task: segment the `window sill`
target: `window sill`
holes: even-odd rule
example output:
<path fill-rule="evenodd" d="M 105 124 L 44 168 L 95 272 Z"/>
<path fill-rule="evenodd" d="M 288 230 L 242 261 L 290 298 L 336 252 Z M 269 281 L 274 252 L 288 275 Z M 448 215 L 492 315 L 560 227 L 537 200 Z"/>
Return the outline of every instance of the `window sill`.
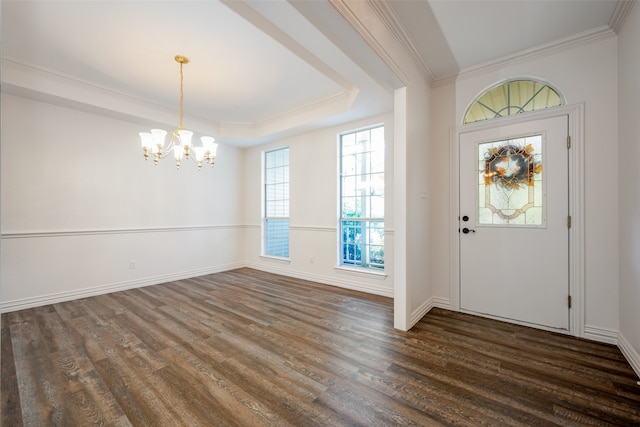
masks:
<path fill-rule="evenodd" d="M 383 271 L 378 271 L 367 269 L 342 266 L 337 266 L 333 268 L 335 268 L 336 272 L 341 273 L 359 276 L 366 276 L 371 277 L 382 280 L 386 279 L 388 275 Z"/>
<path fill-rule="evenodd" d="M 260 255 L 260 258 L 267 261 L 280 263 L 285 264 L 290 264 L 291 261 L 290 258 L 272 256 L 268 255 Z"/>

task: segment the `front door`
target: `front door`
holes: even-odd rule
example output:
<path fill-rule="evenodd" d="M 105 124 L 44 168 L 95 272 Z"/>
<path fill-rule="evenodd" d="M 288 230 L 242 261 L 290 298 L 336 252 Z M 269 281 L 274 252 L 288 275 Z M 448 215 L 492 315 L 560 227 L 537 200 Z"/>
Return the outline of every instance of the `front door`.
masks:
<path fill-rule="evenodd" d="M 568 160 L 568 116 L 564 115 L 459 134 L 460 166 L 460 308 L 464 311 L 534 326 L 565 330 L 569 330 L 569 297 Z"/>

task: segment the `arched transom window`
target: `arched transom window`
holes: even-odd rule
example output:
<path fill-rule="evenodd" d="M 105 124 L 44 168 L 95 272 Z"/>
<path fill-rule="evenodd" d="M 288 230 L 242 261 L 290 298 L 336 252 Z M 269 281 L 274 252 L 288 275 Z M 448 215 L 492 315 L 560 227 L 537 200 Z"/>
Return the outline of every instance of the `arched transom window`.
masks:
<path fill-rule="evenodd" d="M 560 94 L 553 88 L 544 82 L 534 80 L 514 79 L 500 84 L 489 89 L 479 96 L 468 109 L 464 119 L 464 124 L 496 118 L 563 105 L 564 101 Z"/>

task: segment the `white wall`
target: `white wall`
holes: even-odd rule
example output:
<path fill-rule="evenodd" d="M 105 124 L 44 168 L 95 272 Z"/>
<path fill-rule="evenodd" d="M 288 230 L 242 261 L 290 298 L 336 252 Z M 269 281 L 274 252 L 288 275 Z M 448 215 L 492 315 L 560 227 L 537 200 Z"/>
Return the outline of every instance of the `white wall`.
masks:
<path fill-rule="evenodd" d="M 245 155 L 245 221 L 247 225 L 245 239 L 245 259 L 248 266 L 258 269 L 387 296 L 393 296 L 393 120 L 392 113 L 356 122 L 308 133 L 270 144 L 247 149 Z M 376 275 L 335 268 L 338 264 L 338 196 L 339 192 L 338 169 L 338 134 L 381 123 L 385 125 L 386 156 L 385 169 L 385 275 Z M 288 261 L 261 256 L 262 183 L 261 162 L 263 151 L 289 146 L 290 152 L 290 256 Z"/>
<path fill-rule="evenodd" d="M 626 20 L 618 39 L 619 112 L 619 148 L 618 183 L 620 236 L 619 247 L 620 273 L 619 324 L 621 348 L 640 377 L 640 181 L 637 162 L 640 157 L 640 110 L 639 105 L 640 96 L 640 6 L 636 3 Z"/>
<path fill-rule="evenodd" d="M 401 44 L 397 32 L 386 18 L 382 19 L 380 11 L 385 5 L 372 2 L 355 2 L 337 1 L 332 3 L 376 52 L 393 73 L 394 105 L 394 164 L 395 178 L 393 243 L 394 247 L 394 327 L 408 331 L 433 305 L 431 277 L 432 260 L 431 255 L 431 200 L 430 165 L 433 160 L 429 156 L 431 146 L 430 133 L 431 118 L 429 112 L 431 91 L 428 73 L 409 53 Z"/>
<path fill-rule="evenodd" d="M 618 213 L 617 174 L 602 171 L 618 171 L 617 92 L 617 46 L 615 37 L 609 37 L 592 43 L 582 45 L 541 57 L 534 57 L 526 61 L 520 61 L 497 68 L 460 76 L 454 84 L 455 89 L 448 85 L 436 89 L 434 100 L 444 102 L 444 111 L 451 111 L 451 104 L 444 98 L 455 95 L 455 115 L 454 124 L 460 124 L 470 102 L 480 93 L 497 82 L 516 77 L 531 77 L 550 82 L 565 95 L 569 104 L 585 103 L 585 138 L 584 142 L 585 164 L 585 229 L 585 333 L 594 338 L 615 341 L 618 328 Z M 434 262 L 433 277 L 438 279 L 438 286 L 434 289 L 436 300 L 444 301 L 450 297 L 450 290 L 442 283 L 450 283 L 449 263 L 444 260 L 449 248 L 440 247 L 449 243 L 438 231 L 436 243 L 440 249 L 437 255 L 439 262 Z M 439 114 L 433 124 L 438 127 L 434 143 L 437 148 L 436 156 L 446 156 L 451 142 L 447 135 L 452 122 L 451 117 L 441 117 L 443 113 L 434 108 L 434 114 Z M 458 213 L 451 212 L 446 202 L 446 193 L 451 192 L 446 186 L 437 184 L 437 199 L 439 203 L 433 206 L 438 212 L 433 214 L 441 220 L 456 218 Z"/>
<path fill-rule="evenodd" d="M 1 214 L 2 232 L 1 250 L 0 297 L 2 310 L 17 309 L 70 298 L 204 274 L 240 266 L 242 262 L 242 241 L 244 230 L 238 221 L 243 215 L 243 151 L 225 146 L 220 147 L 216 167 L 198 172 L 194 164 L 184 162 L 181 170 L 176 170 L 172 160 L 167 158 L 156 167 L 142 159 L 138 132 L 146 130 L 144 126 L 3 93 L 2 98 Z M 134 259 L 136 268 L 129 268 Z"/>
<path fill-rule="evenodd" d="M 450 309 L 452 294 L 452 280 L 450 272 L 452 259 L 451 248 L 451 227 L 457 228 L 458 224 L 457 220 L 458 212 L 452 212 L 450 208 L 453 195 L 451 172 L 451 129 L 456 127 L 456 106 L 455 83 L 436 86 L 432 91 L 431 105 L 432 119 L 431 135 L 432 143 L 431 150 L 429 154 L 431 170 L 432 194 L 431 212 L 432 228 L 433 232 L 431 241 L 432 259 L 433 266 L 431 280 L 433 285 L 434 304 Z"/>
<path fill-rule="evenodd" d="M 430 130 L 432 120 L 430 116 L 430 88 L 423 82 L 417 82 L 408 87 L 407 94 L 407 136 L 405 174 L 406 172 L 406 259 L 399 261 L 406 264 L 409 311 L 411 318 L 410 326 L 416 323 L 432 306 L 433 289 L 431 280 L 433 257 L 431 218 L 435 201 L 434 192 L 434 182 L 439 182 L 438 178 L 433 176 L 432 171 L 438 159 L 432 156 L 432 144 Z"/>

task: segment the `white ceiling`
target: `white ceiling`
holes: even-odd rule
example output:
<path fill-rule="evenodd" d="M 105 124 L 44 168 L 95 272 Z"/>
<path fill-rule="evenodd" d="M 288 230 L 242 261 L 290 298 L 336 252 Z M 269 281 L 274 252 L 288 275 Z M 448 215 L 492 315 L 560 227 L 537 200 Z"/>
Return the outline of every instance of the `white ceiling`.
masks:
<path fill-rule="evenodd" d="M 436 79 L 454 75 L 460 71 L 516 54 L 523 51 L 578 36 L 609 26 L 618 1 L 613 0 L 393 0 L 388 2 L 414 43 L 418 52 Z"/>
<path fill-rule="evenodd" d="M 264 142 L 315 127 L 350 121 L 389 111 L 393 105 L 392 89 L 396 83 L 389 69 L 326 0 L 288 1 L 279 0 L 175 1 L 140 0 L 136 1 L 89 0 L 60 1 L 2 0 L 2 90 L 60 102 L 145 123 L 178 125 L 179 65 L 172 59 L 177 53 L 189 57 L 191 62 L 184 66 L 184 89 L 185 127 L 214 134 L 220 142 L 242 146 Z M 574 0 L 568 1 L 521 0 L 503 1 L 386 0 L 384 9 L 402 28 L 432 81 L 449 77 L 465 69 L 538 46 L 609 25 L 617 1 Z"/>

